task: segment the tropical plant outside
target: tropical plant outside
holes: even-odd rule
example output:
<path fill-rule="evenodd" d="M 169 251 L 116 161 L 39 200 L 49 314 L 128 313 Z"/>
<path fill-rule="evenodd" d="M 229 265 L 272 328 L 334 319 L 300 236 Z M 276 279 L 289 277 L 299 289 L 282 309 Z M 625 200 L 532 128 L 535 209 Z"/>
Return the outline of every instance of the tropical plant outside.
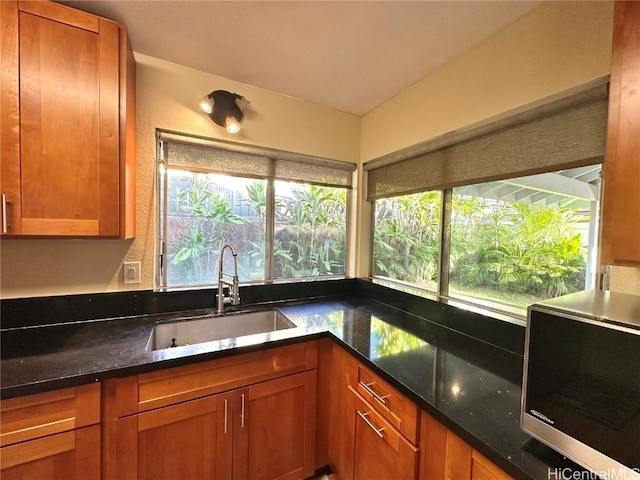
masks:
<path fill-rule="evenodd" d="M 279 278 L 330 275 L 343 275 L 345 271 L 346 219 L 346 190 L 342 189 L 312 185 L 306 185 L 283 182 L 276 182 L 276 197 L 279 202 L 276 209 L 275 241 L 279 249 L 287 253 L 287 255 L 275 255 L 274 277 Z"/>
<path fill-rule="evenodd" d="M 450 279 L 453 293 L 470 294 L 480 288 L 502 293 L 497 296 L 519 307 L 524 307 L 536 300 L 551 298 L 584 289 L 587 251 L 582 244 L 582 235 L 574 232 L 574 225 L 588 220 L 581 218 L 576 209 L 546 207 L 520 203 L 513 203 L 454 194 L 452 201 Z M 504 291 L 513 295 L 505 297 Z"/>
<path fill-rule="evenodd" d="M 584 289 L 587 252 L 582 241 L 582 234 L 574 232 L 574 225 L 589 221 L 575 209 L 545 207 L 453 194 L 452 199 L 449 285 L 451 295 L 490 299 L 513 305 L 521 309 L 536 301 Z M 374 239 L 374 275 L 383 276 L 410 283 L 429 290 L 436 291 L 438 253 L 440 196 L 438 192 L 426 192 L 376 201 L 376 217 Z"/>
<path fill-rule="evenodd" d="M 395 197 L 376 201 L 376 205 L 373 253 L 373 274 L 413 283 L 432 290 L 436 287 L 437 270 L 439 251 L 439 238 L 441 207 L 441 191 L 431 191 L 422 193 Z"/>
<path fill-rule="evenodd" d="M 168 213 L 167 241 L 168 265 L 168 285 L 211 284 L 217 277 L 218 256 L 223 242 L 232 242 L 238 251 L 240 281 L 265 279 L 266 242 L 267 181 L 218 175 L 177 171 L 169 175 L 170 204 L 178 206 Z M 275 225 L 276 236 L 273 247 L 274 271 L 276 278 L 344 274 L 346 231 L 346 193 L 344 189 L 280 182 L 276 182 Z"/>

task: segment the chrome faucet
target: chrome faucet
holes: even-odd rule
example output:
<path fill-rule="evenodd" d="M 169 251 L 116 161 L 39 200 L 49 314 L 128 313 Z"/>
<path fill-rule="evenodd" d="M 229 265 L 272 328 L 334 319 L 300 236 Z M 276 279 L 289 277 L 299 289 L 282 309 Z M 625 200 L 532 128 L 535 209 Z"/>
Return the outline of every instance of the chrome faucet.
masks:
<path fill-rule="evenodd" d="M 224 309 L 224 304 L 239 305 L 240 301 L 239 290 L 238 267 L 237 262 L 237 251 L 233 245 L 225 242 L 222 246 L 219 259 L 218 292 L 216 296 L 217 302 L 217 313 L 223 313 Z M 234 260 L 234 274 L 232 275 L 226 274 L 223 269 L 223 261 L 224 253 L 227 248 L 230 250 Z M 229 295 L 225 298 L 223 290 L 224 285 L 227 285 L 229 289 Z M 225 279 L 225 276 L 232 278 L 232 281 Z"/>

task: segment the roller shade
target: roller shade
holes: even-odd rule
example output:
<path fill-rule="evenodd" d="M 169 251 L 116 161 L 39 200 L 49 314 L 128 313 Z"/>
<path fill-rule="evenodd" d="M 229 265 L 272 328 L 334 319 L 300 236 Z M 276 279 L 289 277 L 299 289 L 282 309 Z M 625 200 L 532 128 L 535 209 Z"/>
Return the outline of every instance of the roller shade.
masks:
<path fill-rule="evenodd" d="M 273 149 L 255 147 L 237 143 L 186 135 L 174 132 L 158 130 L 157 135 L 165 162 L 168 166 L 181 167 L 188 169 L 261 178 L 273 178 L 279 180 L 300 182 L 326 186 L 352 188 L 353 180 L 353 173 L 356 169 L 356 163 L 343 162 Z"/>
<path fill-rule="evenodd" d="M 367 200 L 431 190 L 437 190 L 593 164 L 604 161 L 608 100 L 607 77 L 557 96 L 551 97 L 465 129 L 459 130 L 366 163 L 363 168 L 367 171 Z"/>

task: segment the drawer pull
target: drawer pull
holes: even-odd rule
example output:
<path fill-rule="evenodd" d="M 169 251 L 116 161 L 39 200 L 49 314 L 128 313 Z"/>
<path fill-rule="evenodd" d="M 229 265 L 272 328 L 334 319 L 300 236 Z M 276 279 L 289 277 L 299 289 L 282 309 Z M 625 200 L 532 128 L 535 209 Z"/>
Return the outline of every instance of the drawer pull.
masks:
<path fill-rule="evenodd" d="M 8 232 L 7 221 L 7 205 L 6 194 L 2 194 L 2 233 L 6 234 Z"/>
<path fill-rule="evenodd" d="M 228 400 L 226 397 L 224 400 L 224 434 L 227 434 L 228 430 Z"/>
<path fill-rule="evenodd" d="M 368 418 L 369 412 L 365 413 L 363 413 L 358 410 L 356 410 L 358 415 L 362 418 L 367 425 L 381 438 L 385 438 L 383 432 L 384 428 L 382 428 L 378 429 Z"/>
<path fill-rule="evenodd" d="M 370 386 L 374 384 L 373 383 L 367 384 L 361 381 L 358 383 L 370 394 L 377 400 L 384 405 L 388 404 L 387 403 L 386 398 L 389 396 L 382 396 L 375 392 Z"/>
<path fill-rule="evenodd" d="M 245 426 L 245 395 L 243 394 L 241 394 L 241 427 L 244 428 Z"/>

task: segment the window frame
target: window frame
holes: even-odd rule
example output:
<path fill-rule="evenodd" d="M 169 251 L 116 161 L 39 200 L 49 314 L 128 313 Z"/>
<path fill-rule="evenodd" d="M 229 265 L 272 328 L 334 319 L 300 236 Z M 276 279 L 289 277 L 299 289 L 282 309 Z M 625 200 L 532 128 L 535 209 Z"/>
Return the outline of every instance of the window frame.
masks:
<path fill-rule="evenodd" d="M 485 302 L 477 301 L 475 297 L 469 296 L 462 298 L 450 295 L 450 280 L 452 217 L 453 188 L 428 190 L 441 192 L 441 209 L 439 231 L 438 271 L 436 278 L 436 291 L 410 282 L 381 275 L 375 275 L 373 257 L 376 222 L 376 201 L 391 197 L 387 197 L 371 200 L 371 259 L 369 276 L 372 280 L 400 290 L 413 292 L 418 295 L 461 306 L 475 311 L 497 313 L 502 320 L 509 319 L 524 325 L 527 315 L 514 312 L 515 307 L 499 300 L 490 299 Z M 585 272 L 586 285 L 597 284 L 598 276 L 597 269 L 589 269 L 590 262 L 594 259 L 588 258 Z M 599 230 L 601 226 L 599 217 L 602 203 L 599 199 L 596 222 Z M 596 249 L 600 249 L 598 235 L 595 236 Z M 596 162 L 592 165 L 600 165 L 604 169 L 604 163 Z M 602 193 L 602 185 L 600 185 L 600 196 Z M 589 246 L 590 250 L 594 248 L 593 244 Z M 590 273 L 592 278 L 588 279 Z M 592 254 L 588 252 L 588 257 Z M 548 170 L 552 172 L 556 170 Z"/>
<path fill-rule="evenodd" d="M 154 215 L 156 222 L 156 260 L 154 264 L 154 291 L 177 291 L 181 290 L 210 288 L 217 285 L 217 278 L 211 279 L 210 283 L 167 285 L 168 276 L 167 271 L 169 262 L 167 252 L 166 233 L 168 229 L 168 169 L 199 173 L 216 174 L 250 179 L 265 180 L 266 187 L 264 279 L 243 281 L 241 285 L 281 284 L 302 281 L 319 281 L 348 278 L 352 255 L 353 218 L 353 187 L 356 183 L 357 168 L 355 164 L 317 158 L 319 165 L 324 166 L 328 164 L 345 164 L 344 170 L 352 170 L 349 187 L 318 182 L 284 178 L 274 175 L 275 165 L 279 153 L 285 162 L 296 162 L 296 157 L 300 157 L 300 162 L 313 165 L 315 157 L 270 149 L 217 141 L 156 129 L 156 141 L 155 180 L 156 192 L 155 199 L 156 211 Z M 304 185 L 316 185 L 344 189 L 345 197 L 344 274 L 292 277 L 274 277 L 274 256 L 276 201 L 275 183 L 279 180 Z M 234 146 L 238 145 L 238 151 L 248 150 L 253 154 L 264 154 L 272 164 L 267 175 L 244 174 L 205 168 L 168 164 L 167 143 L 162 137 L 163 132 L 183 136 L 187 139 L 206 140 L 217 145 L 210 147 L 224 153 L 226 146 L 230 147 L 229 151 L 234 151 Z"/>

